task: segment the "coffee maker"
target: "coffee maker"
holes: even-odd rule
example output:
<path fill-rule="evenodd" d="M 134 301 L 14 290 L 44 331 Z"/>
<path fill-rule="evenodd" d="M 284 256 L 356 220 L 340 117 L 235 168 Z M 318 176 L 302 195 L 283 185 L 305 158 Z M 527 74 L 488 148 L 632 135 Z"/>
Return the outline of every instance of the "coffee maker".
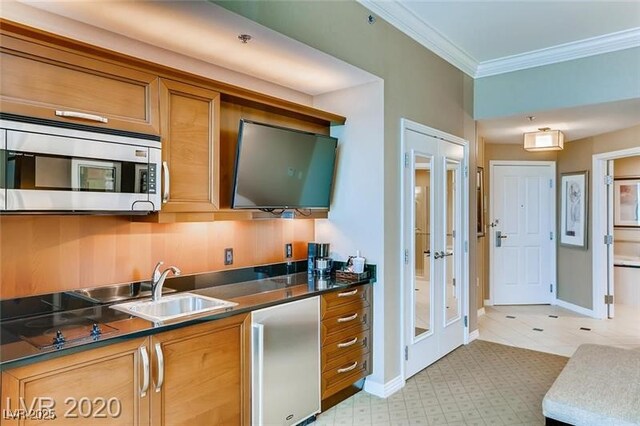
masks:
<path fill-rule="evenodd" d="M 308 244 L 308 273 L 317 276 L 325 278 L 330 276 L 333 265 L 333 260 L 329 257 L 330 249 L 330 243 L 312 243 L 314 242 Z"/>

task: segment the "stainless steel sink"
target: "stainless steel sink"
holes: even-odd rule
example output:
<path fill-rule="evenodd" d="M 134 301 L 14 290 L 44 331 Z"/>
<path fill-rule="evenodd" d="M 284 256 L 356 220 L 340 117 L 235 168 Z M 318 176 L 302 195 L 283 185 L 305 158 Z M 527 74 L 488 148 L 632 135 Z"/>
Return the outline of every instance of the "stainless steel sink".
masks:
<path fill-rule="evenodd" d="M 73 295 L 93 302 L 102 303 L 106 303 L 137 298 L 147 297 L 151 296 L 151 284 L 147 282 L 141 283 L 133 283 L 102 287 L 89 288 L 77 290 L 69 293 Z M 176 292 L 175 290 L 165 287 L 162 290 L 163 294 Z"/>
<path fill-rule="evenodd" d="M 154 302 L 146 300 L 113 305 L 112 304 L 111 308 L 155 322 L 161 322 L 196 314 L 229 308 L 238 305 L 236 303 L 191 293 L 182 293 L 163 297 L 159 300 Z"/>

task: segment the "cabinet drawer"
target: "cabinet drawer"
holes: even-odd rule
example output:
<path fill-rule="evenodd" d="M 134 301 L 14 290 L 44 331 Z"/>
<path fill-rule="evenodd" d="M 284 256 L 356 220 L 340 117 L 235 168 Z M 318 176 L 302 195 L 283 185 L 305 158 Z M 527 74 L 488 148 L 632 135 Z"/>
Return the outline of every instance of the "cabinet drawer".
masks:
<path fill-rule="evenodd" d="M 323 299 L 325 310 L 330 311 L 338 306 L 356 301 L 356 300 L 369 302 L 370 289 L 370 285 L 363 285 L 355 287 L 323 294 Z"/>
<path fill-rule="evenodd" d="M 1 106 L 2 112 L 95 126 L 155 134 L 159 134 L 159 121 L 158 78 L 154 75 L 113 63 L 99 60 L 71 52 L 3 35 L 0 40 L 0 59 L 2 79 L 0 83 Z M 94 117 L 68 117 L 60 116 L 61 112 L 87 114 Z"/>
<path fill-rule="evenodd" d="M 342 332 L 336 333 L 327 339 L 322 349 L 322 363 L 323 369 L 325 369 L 338 358 L 351 353 L 352 352 L 361 353 L 369 352 L 371 343 L 370 338 L 370 330 L 360 331 L 347 330 Z"/>
<path fill-rule="evenodd" d="M 370 329 L 370 310 L 368 306 L 366 307 L 361 307 L 358 309 L 352 309 L 338 315 L 323 319 L 321 325 L 322 346 L 324 346 L 329 339 L 337 333 L 356 333 Z"/>
<path fill-rule="evenodd" d="M 363 353 L 353 352 L 345 356 L 339 357 L 326 366 L 322 374 L 321 388 L 322 392 L 322 400 L 334 394 L 369 374 L 370 370 L 371 357 L 370 352 Z"/>

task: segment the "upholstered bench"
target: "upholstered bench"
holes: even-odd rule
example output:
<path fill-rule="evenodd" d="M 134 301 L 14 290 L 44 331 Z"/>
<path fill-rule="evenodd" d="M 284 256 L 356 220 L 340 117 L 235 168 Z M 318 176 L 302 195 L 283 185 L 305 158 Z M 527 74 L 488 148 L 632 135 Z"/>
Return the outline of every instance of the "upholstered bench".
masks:
<path fill-rule="evenodd" d="M 542 403 L 543 413 L 547 421 L 547 425 L 567 424 L 579 426 L 617 426 L 640 425 L 640 351 L 593 344 L 583 344 L 578 348 L 545 396 Z"/>

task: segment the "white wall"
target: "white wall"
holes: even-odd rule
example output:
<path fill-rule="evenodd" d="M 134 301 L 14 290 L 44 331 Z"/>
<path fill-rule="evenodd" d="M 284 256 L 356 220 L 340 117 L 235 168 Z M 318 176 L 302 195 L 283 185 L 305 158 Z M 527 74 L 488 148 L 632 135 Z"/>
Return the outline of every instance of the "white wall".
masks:
<path fill-rule="evenodd" d="M 377 264 L 377 281 L 373 287 L 374 312 L 373 319 L 373 374 L 367 380 L 367 389 L 379 395 L 384 383 L 385 322 L 384 309 L 384 198 L 383 194 L 384 140 L 384 83 L 381 81 L 370 83 L 314 97 L 314 106 L 340 114 L 348 118 L 345 125 L 332 128 L 332 136 L 339 138 L 338 153 L 335 181 L 328 220 L 316 220 L 316 242 L 330 242 L 332 258 L 345 261 L 348 255 L 354 255 L 358 249 L 369 263 Z"/>

